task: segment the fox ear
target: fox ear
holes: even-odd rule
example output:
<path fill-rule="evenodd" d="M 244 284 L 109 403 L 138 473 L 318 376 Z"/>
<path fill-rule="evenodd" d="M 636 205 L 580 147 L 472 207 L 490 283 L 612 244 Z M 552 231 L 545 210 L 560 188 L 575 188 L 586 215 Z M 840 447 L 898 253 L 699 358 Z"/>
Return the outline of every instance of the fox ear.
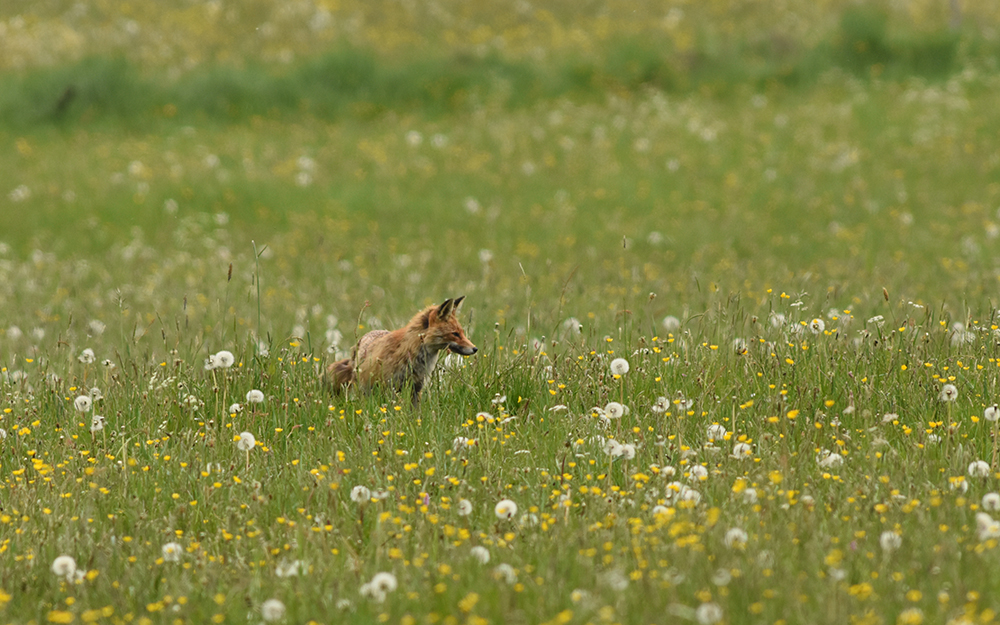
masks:
<path fill-rule="evenodd" d="M 454 303 L 452 299 L 449 298 L 442 303 L 436 310 L 436 316 L 441 319 L 449 317 L 453 310 Z"/>
<path fill-rule="evenodd" d="M 465 298 L 465 296 L 464 295 L 454 299 L 453 308 L 456 312 L 462 302 Z"/>

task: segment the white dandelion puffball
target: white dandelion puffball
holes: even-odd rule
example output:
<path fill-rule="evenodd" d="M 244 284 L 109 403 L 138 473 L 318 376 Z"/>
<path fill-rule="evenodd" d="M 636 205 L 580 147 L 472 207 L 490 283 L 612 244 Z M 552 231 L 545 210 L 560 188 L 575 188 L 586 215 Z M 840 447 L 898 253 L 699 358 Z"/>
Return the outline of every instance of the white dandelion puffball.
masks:
<path fill-rule="evenodd" d="M 611 373 L 616 376 L 622 376 L 628 373 L 630 366 L 627 360 L 623 358 L 617 358 L 611 361 L 610 367 Z"/>
<path fill-rule="evenodd" d="M 900 547 L 902 543 L 902 536 L 890 530 L 882 532 L 879 541 L 881 547 L 885 552 L 890 553 Z"/>
<path fill-rule="evenodd" d="M 958 394 L 958 390 L 956 386 L 952 384 L 945 384 L 942 388 L 939 395 L 939 400 L 943 402 L 953 402 L 957 400 Z"/>
<path fill-rule="evenodd" d="M 263 403 L 265 398 L 263 392 L 257 389 L 253 389 L 248 392 L 246 396 L 246 401 L 249 403 Z"/>
<path fill-rule="evenodd" d="M 278 599 L 273 598 L 265 601 L 261 606 L 261 613 L 262 619 L 266 622 L 276 622 L 282 620 L 284 617 L 286 609 L 284 604 Z"/>
<path fill-rule="evenodd" d="M 517 514 L 518 508 L 517 504 L 513 501 L 509 499 L 503 499 L 495 505 L 495 513 L 498 518 L 502 520 L 508 520 L 512 518 Z"/>
<path fill-rule="evenodd" d="M 997 422 L 1000 418 L 1000 408 L 995 403 L 994 405 L 987 407 L 984 412 L 984 419 L 991 422 Z"/>
<path fill-rule="evenodd" d="M 669 508 L 663 505 L 657 505 L 652 510 L 653 517 L 669 513 Z"/>
<path fill-rule="evenodd" d="M 230 414 L 234 414 L 238 413 L 243 410 L 241 404 L 237 403 L 233 403 L 229 408 L 229 412 Z"/>
<path fill-rule="evenodd" d="M 92 406 L 92 402 L 91 398 L 87 395 L 79 395 L 74 401 L 74 406 L 77 411 L 84 413 L 89 412 Z"/>
<path fill-rule="evenodd" d="M 371 498 L 371 491 L 366 487 L 362 485 L 357 485 L 351 490 L 350 499 L 356 503 L 361 503 L 368 502 Z"/>
<path fill-rule="evenodd" d="M 51 566 L 51 570 L 56 576 L 67 579 L 72 578 L 76 571 L 76 562 L 71 556 L 63 555 L 55 558 Z"/>
<path fill-rule="evenodd" d="M 235 358 L 232 352 L 225 350 L 221 350 L 214 355 L 214 360 L 215 368 L 230 368 L 235 362 Z"/>
<path fill-rule="evenodd" d="M 695 610 L 695 618 L 700 625 L 712 625 L 721 621 L 724 615 L 721 607 L 717 604 L 712 602 L 702 604 Z"/>
<path fill-rule="evenodd" d="M 79 362 L 86 364 L 91 364 L 95 362 L 96 358 L 94 351 L 90 348 L 85 348 L 78 357 Z"/>
<path fill-rule="evenodd" d="M 666 397 L 660 396 L 652 406 L 651 408 L 654 413 L 663 413 L 670 409 L 670 402 Z"/>
<path fill-rule="evenodd" d="M 1000 510 L 1000 493 L 992 492 L 983 496 L 982 501 L 982 509 L 989 511 L 995 511 Z"/>
<path fill-rule="evenodd" d="M 249 432 L 241 432 L 236 446 L 242 451 L 249 451 L 253 449 L 256 443 L 254 435 Z"/>
<path fill-rule="evenodd" d="M 105 417 L 98 415 L 92 415 L 92 423 L 90 429 L 91 433 L 95 433 L 104 429 L 104 425 Z"/>
<path fill-rule="evenodd" d="M 370 583 L 374 588 L 384 593 L 392 592 L 397 589 L 398 585 L 396 576 L 389 572 L 379 572 L 374 575 Z"/>
<path fill-rule="evenodd" d="M 472 513 L 473 508 L 472 504 L 469 500 L 465 499 L 459 499 L 457 506 L 457 513 L 461 516 L 467 516 Z"/>
<path fill-rule="evenodd" d="M 679 329 L 681 325 L 680 320 L 675 316 L 669 315 L 663 318 L 662 323 L 663 328 L 669 333 L 671 333 Z"/>
<path fill-rule="evenodd" d="M 818 318 L 814 318 L 809 324 L 809 328 L 813 334 L 819 334 L 825 331 L 825 323 L 822 319 Z"/>
<path fill-rule="evenodd" d="M 631 444 L 623 444 L 621 447 L 622 451 L 622 455 L 626 460 L 630 460 L 634 458 L 636 453 L 635 445 Z"/>
<path fill-rule="evenodd" d="M 625 413 L 625 407 L 621 403 L 615 402 L 609 402 L 604 409 L 604 415 L 610 419 L 617 419 L 622 417 Z"/>
<path fill-rule="evenodd" d="M 718 424 L 713 424 L 707 427 L 706 432 L 707 438 L 711 440 L 724 440 L 727 433 L 726 427 Z"/>
<path fill-rule="evenodd" d="M 752 488 L 748 488 L 742 493 L 743 497 L 743 500 L 745 503 L 752 504 L 757 502 L 758 497 L 756 489 Z"/>
<path fill-rule="evenodd" d="M 481 546 L 474 546 L 470 551 L 470 556 L 481 564 L 485 565 L 489 562 L 491 558 L 490 553 L 485 547 Z"/>
<path fill-rule="evenodd" d="M 978 540 L 983 541 L 988 539 L 1000 537 L 1000 522 L 996 521 L 988 514 L 984 512 L 978 512 L 976 516 Z"/>
<path fill-rule="evenodd" d="M 704 481 L 708 479 L 708 472 L 707 468 L 701 465 L 693 465 L 690 470 L 690 474 L 691 478 L 695 480 Z"/>
<path fill-rule="evenodd" d="M 493 572 L 495 578 L 504 581 L 508 584 L 514 584 L 517 580 L 517 572 L 509 563 L 502 563 L 495 568 Z"/>
<path fill-rule="evenodd" d="M 174 542 L 170 542 L 163 545 L 161 549 L 163 559 L 167 562 L 179 562 L 183 553 L 183 547 L 178 543 Z"/>
<path fill-rule="evenodd" d="M 606 454 L 614 458 L 624 455 L 624 449 L 622 444 L 613 439 L 608 439 L 605 443 L 603 448 Z"/>
<path fill-rule="evenodd" d="M 753 453 L 752 445 L 740 442 L 734 445 L 732 456 L 735 459 L 743 460 L 752 457 Z"/>
<path fill-rule="evenodd" d="M 972 477 L 989 477 L 991 473 L 990 465 L 986 462 L 981 460 L 978 460 L 971 463 L 968 467 L 968 474 Z"/>
<path fill-rule="evenodd" d="M 730 548 L 742 548 L 748 543 L 748 536 L 747 532 L 740 528 L 731 528 L 726 533 L 724 539 L 725 545 Z"/>

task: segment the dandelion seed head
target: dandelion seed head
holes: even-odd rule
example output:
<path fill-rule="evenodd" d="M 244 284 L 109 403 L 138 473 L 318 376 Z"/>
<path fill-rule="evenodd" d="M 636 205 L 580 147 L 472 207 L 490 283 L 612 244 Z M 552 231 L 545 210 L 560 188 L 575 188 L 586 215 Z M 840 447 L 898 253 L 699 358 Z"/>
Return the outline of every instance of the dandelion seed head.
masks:
<path fill-rule="evenodd" d="M 982 478 L 989 477 L 991 474 L 991 470 L 990 466 L 987 462 L 980 460 L 976 460 L 969 464 L 968 469 L 968 473 L 971 477 Z"/>
<path fill-rule="evenodd" d="M 611 361 L 610 367 L 611 373 L 617 376 L 622 376 L 628 373 L 630 366 L 627 360 L 623 358 L 617 358 Z"/>
<path fill-rule="evenodd" d="M 256 404 L 263 403 L 265 398 L 264 394 L 261 390 L 254 389 L 247 392 L 246 399 L 247 403 L 252 403 Z"/>
<path fill-rule="evenodd" d="M 939 400 L 943 402 L 953 402 L 957 400 L 958 394 L 958 390 L 956 386 L 952 384 L 945 384 L 942 388 L 939 395 Z"/>
<path fill-rule="evenodd" d="M 265 601 L 261 606 L 261 616 L 264 622 L 276 622 L 282 620 L 284 617 L 286 609 L 284 604 L 279 599 L 272 598 Z"/>
<path fill-rule="evenodd" d="M 252 433 L 244 431 L 240 433 L 237 441 L 236 441 L 238 449 L 242 451 L 250 451 L 255 447 L 256 439 Z"/>
<path fill-rule="evenodd" d="M 96 358 L 94 351 L 90 348 L 85 348 L 78 357 L 79 362 L 86 364 L 91 364 L 95 362 Z"/>
<path fill-rule="evenodd" d="M 489 550 L 482 546 L 477 545 L 471 548 L 470 552 L 470 556 L 478 562 L 484 565 L 488 563 L 491 557 Z"/>
<path fill-rule="evenodd" d="M 351 490 L 350 499 L 356 503 L 364 503 L 370 501 L 371 497 L 371 491 L 363 485 L 357 485 Z"/>
<path fill-rule="evenodd" d="M 235 362 L 235 358 L 232 352 L 225 350 L 221 350 L 214 355 L 215 368 L 230 368 Z"/>
<path fill-rule="evenodd" d="M 183 554 L 183 548 L 178 542 L 168 542 L 161 547 L 161 551 L 164 561 L 169 562 L 179 562 Z"/>
<path fill-rule="evenodd" d="M 458 501 L 457 508 L 457 513 L 461 516 L 467 516 L 472 513 L 473 508 L 472 503 L 468 500 L 463 498 Z"/>
<path fill-rule="evenodd" d="M 51 570 L 57 576 L 68 580 L 71 579 L 76 571 L 76 562 L 71 556 L 65 555 L 61 555 L 52 561 Z"/>
<path fill-rule="evenodd" d="M 516 503 L 509 499 L 503 499 L 496 504 L 495 509 L 496 517 L 502 520 L 508 520 L 514 517 L 518 511 L 518 507 Z"/>
<path fill-rule="evenodd" d="M 92 399 L 87 395 L 79 395 L 74 401 L 74 406 L 77 411 L 82 413 L 89 412 L 92 406 Z"/>

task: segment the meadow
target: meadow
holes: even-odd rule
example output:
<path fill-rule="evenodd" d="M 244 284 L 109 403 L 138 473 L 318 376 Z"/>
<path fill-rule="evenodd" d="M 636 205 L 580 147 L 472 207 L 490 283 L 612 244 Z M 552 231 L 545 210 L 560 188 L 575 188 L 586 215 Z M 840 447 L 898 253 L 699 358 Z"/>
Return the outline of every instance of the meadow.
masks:
<path fill-rule="evenodd" d="M 0 11 L 0 623 L 702 623 L 990 623 L 1000 609 L 1000 462 L 998 458 L 1000 231 L 1000 7 L 987 1 L 883 3 L 814 2 L 512 3 L 307 1 L 68 3 L 14 0 Z M 333 396 L 319 378 L 368 329 L 401 327 L 419 308 L 462 295 L 461 321 L 479 354 L 446 358 L 417 408 L 388 390 Z"/>

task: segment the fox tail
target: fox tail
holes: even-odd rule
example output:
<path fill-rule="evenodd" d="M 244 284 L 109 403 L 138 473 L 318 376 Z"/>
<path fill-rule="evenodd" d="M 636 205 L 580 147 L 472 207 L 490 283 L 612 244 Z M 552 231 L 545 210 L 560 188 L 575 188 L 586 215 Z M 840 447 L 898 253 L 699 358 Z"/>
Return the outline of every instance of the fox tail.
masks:
<path fill-rule="evenodd" d="M 326 379 L 331 388 L 334 393 L 338 393 L 353 382 L 354 376 L 354 366 L 351 359 L 343 359 L 333 363 L 328 367 Z"/>

